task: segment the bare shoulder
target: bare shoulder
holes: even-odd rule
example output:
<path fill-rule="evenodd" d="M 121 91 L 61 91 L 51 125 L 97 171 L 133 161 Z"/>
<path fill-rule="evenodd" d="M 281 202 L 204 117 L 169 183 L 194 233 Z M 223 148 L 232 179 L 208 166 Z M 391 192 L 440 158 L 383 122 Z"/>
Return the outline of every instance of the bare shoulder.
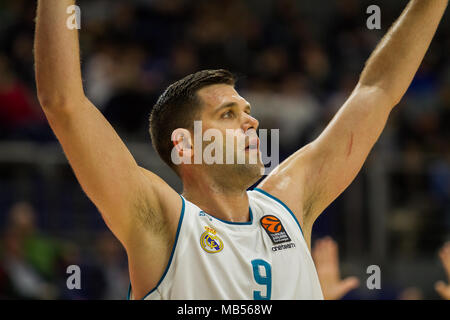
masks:
<path fill-rule="evenodd" d="M 306 159 L 308 156 L 309 144 L 293 154 L 276 167 L 264 180 L 259 183 L 257 187 L 267 192 L 281 201 L 290 208 L 300 222 L 303 220 L 303 217 L 305 205 L 303 197 L 305 187 L 304 183 L 306 174 Z"/>

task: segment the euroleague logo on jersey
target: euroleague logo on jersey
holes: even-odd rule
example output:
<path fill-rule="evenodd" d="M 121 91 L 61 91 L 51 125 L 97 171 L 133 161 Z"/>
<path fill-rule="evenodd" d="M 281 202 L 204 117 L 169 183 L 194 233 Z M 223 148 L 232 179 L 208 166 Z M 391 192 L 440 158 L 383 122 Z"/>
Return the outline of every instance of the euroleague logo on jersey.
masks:
<path fill-rule="evenodd" d="M 201 235 L 200 240 L 200 244 L 204 251 L 208 253 L 217 253 L 223 250 L 224 245 L 223 244 L 222 240 L 217 236 L 216 232 L 217 231 L 212 228 L 205 226 L 205 232 Z"/>
<path fill-rule="evenodd" d="M 263 216 L 265 217 L 261 218 L 261 224 L 265 230 L 266 230 L 271 233 L 275 233 L 280 232 L 283 227 L 282 226 L 281 222 L 277 217 L 273 216 Z"/>
<path fill-rule="evenodd" d="M 280 220 L 276 217 L 272 215 L 266 215 L 266 216 L 261 217 L 260 222 L 262 226 L 271 239 L 274 244 L 278 244 L 291 241 L 290 237 L 289 236 L 283 226 Z"/>

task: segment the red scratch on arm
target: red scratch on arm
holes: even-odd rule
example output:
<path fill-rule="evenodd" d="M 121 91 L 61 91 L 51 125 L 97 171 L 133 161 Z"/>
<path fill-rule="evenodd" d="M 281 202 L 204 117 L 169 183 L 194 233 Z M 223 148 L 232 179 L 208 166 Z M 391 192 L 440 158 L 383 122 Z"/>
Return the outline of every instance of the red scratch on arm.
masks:
<path fill-rule="evenodd" d="M 350 139 L 349 146 L 347 154 L 347 158 L 349 157 L 352 151 L 353 142 L 353 138 L 354 136 L 352 131 L 350 134 Z"/>

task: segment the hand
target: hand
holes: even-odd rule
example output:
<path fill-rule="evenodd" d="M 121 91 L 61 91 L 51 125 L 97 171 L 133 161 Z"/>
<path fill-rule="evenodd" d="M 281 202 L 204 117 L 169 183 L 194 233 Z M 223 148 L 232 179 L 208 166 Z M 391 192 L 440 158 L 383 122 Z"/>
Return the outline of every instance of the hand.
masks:
<path fill-rule="evenodd" d="M 443 299 L 448 300 L 450 300 L 450 242 L 446 242 L 443 247 L 439 250 L 439 256 L 442 262 L 444 268 L 446 272 L 448 281 L 448 284 L 446 284 L 442 281 L 438 281 L 435 285 L 435 289 Z"/>
<path fill-rule="evenodd" d="M 359 286 L 359 280 L 355 277 L 349 277 L 343 280 L 341 278 L 339 267 L 338 247 L 336 242 L 328 236 L 326 238 L 317 240 L 312 250 L 312 255 L 315 263 L 325 300 L 336 300 L 342 298 L 345 294 Z"/>

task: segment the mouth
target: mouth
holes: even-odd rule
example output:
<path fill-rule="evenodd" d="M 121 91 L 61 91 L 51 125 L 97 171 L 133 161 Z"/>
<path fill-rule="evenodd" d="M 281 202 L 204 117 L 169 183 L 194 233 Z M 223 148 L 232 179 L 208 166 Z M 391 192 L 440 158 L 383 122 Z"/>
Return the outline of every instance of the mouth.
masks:
<path fill-rule="evenodd" d="M 259 138 L 256 137 L 250 138 L 248 145 L 247 143 L 245 149 L 246 152 L 252 150 L 258 150 L 259 148 Z"/>

